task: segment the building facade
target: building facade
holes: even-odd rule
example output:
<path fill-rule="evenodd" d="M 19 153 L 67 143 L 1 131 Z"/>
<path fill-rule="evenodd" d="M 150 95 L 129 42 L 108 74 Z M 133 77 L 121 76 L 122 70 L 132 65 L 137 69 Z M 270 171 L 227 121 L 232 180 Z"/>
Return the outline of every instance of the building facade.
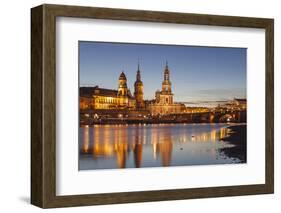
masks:
<path fill-rule="evenodd" d="M 101 88 L 97 86 L 93 87 L 81 87 L 80 90 L 80 109 L 94 109 L 92 110 L 99 109 L 135 109 L 136 107 L 136 101 L 127 86 L 127 80 L 125 75 L 123 71 L 120 75 L 118 82 L 118 89 L 116 90 Z"/>
<path fill-rule="evenodd" d="M 141 74 L 139 64 L 138 66 L 135 83 L 134 84 L 134 95 L 132 95 L 127 85 L 127 79 L 125 73 L 122 71 L 119 77 L 117 90 L 102 88 L 97 86 L 93 87 L 80 87 L 80 109 L 85 110 L 115 110 L 113 109 L 122 110 L 129 110 L 153 115 L 174 114 L 183 113 L 185 110 L 185 105 L 180 103 L 175 103 L 173 99 L 172 86 L 170 79 L 170 72 L 167 62 L 164 71 L 164 78 L 162 83 L 162 87 L 161 91 L 157 90 L 155 94 L 155 99 L 151 100 L 144 100 L 144 86 L 141 80 Z"/>
<path fill-rule="evenodd" d="M 172 114 L 174 114 L 183 113 L 185 109 L 185 105 L 180 103 L 174 103 L 173 99 L 173 95 L 171 87 L 170 74 L 170 72 L 167 61 L 166 64 L 164 71 L 164 78 L 162 84 L 162 89 L 161 91 L 157 90 L 155 94 L 155 100 L 148 106 L 149 110 L 152 115 Z"/>

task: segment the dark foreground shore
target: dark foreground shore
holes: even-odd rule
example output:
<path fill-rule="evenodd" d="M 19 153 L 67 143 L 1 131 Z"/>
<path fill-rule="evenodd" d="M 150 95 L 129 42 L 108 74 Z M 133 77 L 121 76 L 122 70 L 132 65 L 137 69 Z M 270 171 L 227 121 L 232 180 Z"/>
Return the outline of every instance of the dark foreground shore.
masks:
<path fill-rule="evenodd" d="M 241 125 L 231 126 L 227 128 L 231 130 L 229 136 L 221 139 L 222 140 L 229 143 L 234 145 L 234 147 L 229 148 L 225 148 L 221 150 L 224 154 L 231 158 L 236 158 L 240 159 L 241 163 L 246 163 L 247 161 L 247 155 L 246 157 L 247 149 L 247 141 L 246 143 L 247 137 L 247 125 L 245 124 Z"/>

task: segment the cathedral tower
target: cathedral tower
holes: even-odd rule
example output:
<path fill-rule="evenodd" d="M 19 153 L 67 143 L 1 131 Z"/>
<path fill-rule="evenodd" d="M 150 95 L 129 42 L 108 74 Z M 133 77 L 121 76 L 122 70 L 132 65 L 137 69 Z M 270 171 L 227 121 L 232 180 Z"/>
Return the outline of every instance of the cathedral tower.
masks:
<path fill-rule="evenodd" d="M 166 60 L 166 64 L 164 72 L 164 79 L 162 83 L 162 92 L 164 92 L 168 94 L 171 94 L 171 88 L 170 75 L 170 71 L 168 67 L 168 63 Z"/>
<path fill-rule="evenodd" d="M 127 96 L 128 89 L 127 86 L 127 80 L 125 75 L 123 71 L 122 72 L 120 75 L 118 83 L 118 95 L 119 97 L 123 97 Z"/>
<path fill-rule="evenodd" d="M 122 70 L 122 74 L 121 72 L 118 83 L 118 91 L 117 96 L 119 99 L 119 107 L 126 107 L 128 103 L 128 94 L 127 81 L 126 76 Z"/>
<path fill-rule="evenodd" d="M 168 62 L 167 61 L 164 70 L 164 78 L 162 82 L 162 87 L 161 91 L 157 90 L 155 94 L 155 98 L 154 103 L 149 104 L 148 107 L 152 115 L 171 114 L 176 114 L 184 112 L 185 107 L 184 104 L 180 103 L 174 103 L 173 100 L 173 95 L 171 86 L 170 75 L 170 71 L 168 66 Z M 170 148 L 168 143 L 166 148 L 166 146 L 161 149 L 167 149 L 167 153 L 165 150 L 166 155 L 163 158 L 163 163 L 164 165 L 168 165 L 170 161 L 170 156 L 169 152 Z"/>
<path fill-rule="evenodd" d="M 156 102 L 161 104 L 168 105 L 174 104 L 173 103 L 173 95 L 171 89 L 170 75 L 170 71 L 168 67 L 168 62 L 166 62 L 166 65 L 164 71 L 164 79 L 162 83 L 162 88 L 161 92 L 156 92 Z"/>
<path fill-rule="evenodd" d="M 141 81 L 141 77 L 140 72 L 139 65 L 138 63 L 138 68 L 137 72 L 136 79 L 134 86 L 134 96 L 136 100 L 136 108 L 139 109 L 144 108 L 144 104 L 143 95 L 144 97 L 143 88 L 143 82 Z"/>

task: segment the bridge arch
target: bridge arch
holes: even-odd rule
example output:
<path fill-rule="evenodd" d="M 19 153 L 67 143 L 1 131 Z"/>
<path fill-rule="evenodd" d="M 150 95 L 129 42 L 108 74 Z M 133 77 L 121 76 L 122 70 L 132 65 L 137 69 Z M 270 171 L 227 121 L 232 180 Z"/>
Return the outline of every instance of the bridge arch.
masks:
<path fill-rule="evenodd" d="M 221 122 L 231 122 L 235 121 L 235 115 L 233 114 L 226 114 L 222 116 L 219 118 L 220 123 Z"/>

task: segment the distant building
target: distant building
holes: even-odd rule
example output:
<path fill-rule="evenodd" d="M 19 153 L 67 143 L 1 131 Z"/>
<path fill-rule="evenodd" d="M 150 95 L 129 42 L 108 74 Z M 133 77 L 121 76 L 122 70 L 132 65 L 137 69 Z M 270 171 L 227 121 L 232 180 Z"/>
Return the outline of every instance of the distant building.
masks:
<path fill-rule="evenodd" d="M 248 109 L 247 108 L 247 99 L 242 99 L 234 98 L 234 99 L 229 101 L 226 103 L 222 105 L 220 105 L 216 108 L 224 108 L 228 110 L 234 110 L 239 111 Z"/>
<path fill-rule="evenodd" d="M 203 113 L 210 112 L 210 108 L 206 107 L 202 107 L 198 106 L 200 107 L 186 107 L 185 109 L 185 113 Z"/>
<path fill-rule="evenodd" d="M 247 100 L 246 99 L 242 99 L 234 98 L 233 103 L 235 106 L 240 108 L 241 109 L 246 109 L 247 107 Z"/>
<path fill-rule="evenodd" d="M 166 64 L 164 72 L 164 79 L 162 83 L 162 89 L 161 91 L 157 90 L 155 94 L 155 100 L 151 103 L 148 105 L 149 111 L 150 111 L 152 115 L 161 114 L 169 114 L 182 113 L 185 109 L 185 105 L 180 103 L 174 103 L 173 98 L 173 94 L 171 89 L 170 72 L 169 67 L 168 69 L 168 64 L 166 61 Z"/>

